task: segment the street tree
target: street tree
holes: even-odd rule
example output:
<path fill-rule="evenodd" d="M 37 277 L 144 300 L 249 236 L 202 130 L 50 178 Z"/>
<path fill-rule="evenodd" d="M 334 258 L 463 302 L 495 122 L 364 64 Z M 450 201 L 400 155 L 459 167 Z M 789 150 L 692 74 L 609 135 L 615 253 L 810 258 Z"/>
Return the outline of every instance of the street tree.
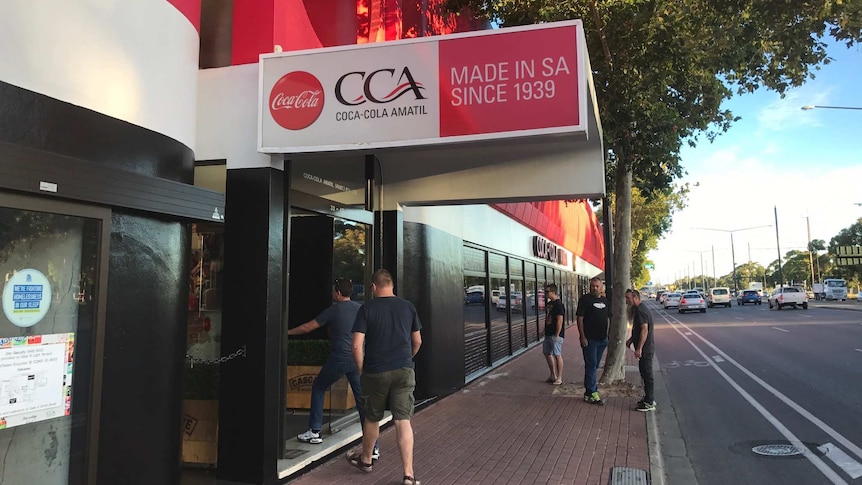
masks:
<path fill-rule="evenodd" d="M 683 143 L 695 144 L 702 133 L 710 140 L 730 127 L 735 117 L 720 104 L 735 92 L 749 92 L 762 86 L 782 93 L 789 87 L 800 85 L 811 73 L 811 69 L 828 61 L 822 35 L 830 35 L 850 45 L 862 37 L 862 6 L 857 2 L 834 2 L 830 0 L 688 0 L 683 2 L 668 0 L 447 0 L 447 8 L 456 13 L 466 8 L 503 26 L 521 25 L 578 18 L 583 20 L 607 154 L 607 167 L 615 197 L 614 222 L 613 288 L 627 288 L 632 282 L 632 189 L 633 183 L 648 197 L 667 189 L 684 173 L 679 157 Z M 603 384 L 624 379 L 624 346 L 626 324 L 624 302 L 620 295 L 611 302 L 612 318 Z"/>

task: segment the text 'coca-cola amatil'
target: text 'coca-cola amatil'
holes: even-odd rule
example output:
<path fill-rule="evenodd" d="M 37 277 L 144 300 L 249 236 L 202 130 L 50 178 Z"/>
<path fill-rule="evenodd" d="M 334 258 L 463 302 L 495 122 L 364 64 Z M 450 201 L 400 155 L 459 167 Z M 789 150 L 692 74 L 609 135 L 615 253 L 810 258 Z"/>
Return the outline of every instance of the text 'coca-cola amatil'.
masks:
<path fill-rule="evenodd" d="M 324 104 L 324 94 L 322 84 L 314 75 L 304 71 L 293 71 L 281 77 L 274 85 L 270 95 L 269 106 L 272 118 L 282 127 L 291 130 L 301 130 L 313 124 L 321 114 Z"/>

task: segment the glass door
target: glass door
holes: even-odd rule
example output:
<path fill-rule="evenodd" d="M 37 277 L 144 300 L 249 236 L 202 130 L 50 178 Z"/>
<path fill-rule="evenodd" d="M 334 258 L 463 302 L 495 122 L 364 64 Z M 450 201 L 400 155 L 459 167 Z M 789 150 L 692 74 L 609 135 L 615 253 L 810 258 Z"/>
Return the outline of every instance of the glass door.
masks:
<path fill-rule="evenodd" d="M 2 300 L 0 315 L 0 449 L 4 465 L 0 470 L 0 483 L 36 483 L 44 485 L 76 485 L 94 482 L 96 435 L 93 427 L 98 421 L 98 401 L 100 393 L 100 358 L 101 324 L 104 320 L 105 295 L 107 237 L 110 231 L 110 210 L 0 193 L 0 281 Z"/>

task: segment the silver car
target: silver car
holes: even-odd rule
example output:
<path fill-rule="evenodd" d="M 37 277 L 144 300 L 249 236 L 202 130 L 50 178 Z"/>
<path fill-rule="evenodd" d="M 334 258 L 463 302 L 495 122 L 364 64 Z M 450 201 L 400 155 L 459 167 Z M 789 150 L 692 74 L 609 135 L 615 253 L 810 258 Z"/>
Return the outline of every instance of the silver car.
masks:
<path fill-rule="evenodd" d="M 679 301 L 678 310 L 679 313 L 683 313 L 689 311 L 700 311 L 701 313 L 705 313 L 707 308 L 707 303 L 702 294 L 695 291 L 690 291 L 683 294 Z"/>

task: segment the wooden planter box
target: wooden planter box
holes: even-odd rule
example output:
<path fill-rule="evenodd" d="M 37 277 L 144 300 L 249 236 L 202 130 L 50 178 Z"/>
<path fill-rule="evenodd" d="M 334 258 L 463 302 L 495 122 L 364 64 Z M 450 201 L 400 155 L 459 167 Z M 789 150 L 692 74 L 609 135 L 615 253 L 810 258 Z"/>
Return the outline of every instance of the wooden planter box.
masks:
<path fill-rule="evenodd" d="M 321 370 L 321 366 L 288 366 L 286 391 L 287 403 L 287 408 L 296 409 L 311 409 L 311 391 L 313 381 Z M 352 390 L 346 378 L 342 376 L 330 389 L 325 395 L 324 404 L 324 409 L 347 410 L 355 407 L 355 401 Z"/>
<path fill-rule="evenodd" d="M 183 400 L 182 459 L 184 463 L 194 464 L 213 465 L 217 464 L 218 444 L 218 408 L 219 402 L 215 400 Z"/>

